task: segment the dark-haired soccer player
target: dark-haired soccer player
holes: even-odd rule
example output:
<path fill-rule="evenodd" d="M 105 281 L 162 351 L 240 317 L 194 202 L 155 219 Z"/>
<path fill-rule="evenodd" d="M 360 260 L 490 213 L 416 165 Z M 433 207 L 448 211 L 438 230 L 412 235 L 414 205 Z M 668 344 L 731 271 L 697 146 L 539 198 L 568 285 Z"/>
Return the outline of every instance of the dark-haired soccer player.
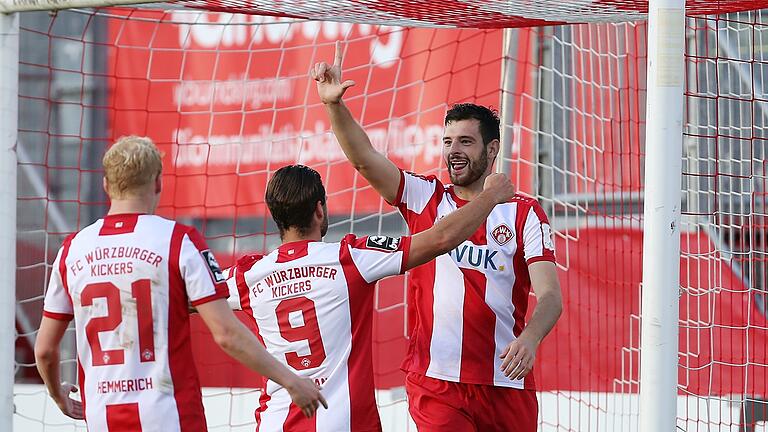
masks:
<path fill-rule="evenodd" d="M 562 310 L 561 294 L 555 266 L 554 245 L 547 217 L 536 199 L 518 194 L 508 202 L 500 203 L 468 240 L 435 260 L 413 270 L 410 277 L 409 310 L 410 343 L 404 365 L 410 412 L 420 431 L 535 431 L 538 411 L 532 369 L 537 347 L 556 322 Z M 446 113 L 443 143 L 443 155 L 452 184 L 445 185 L 434 176 L 424 177 L 405 172 L 373 148 L 368 137 L 342 101 L 343 93 L 355 83 L 341 78 L 341 51 L 338 43 L 334 64 L 319 63 L 310 73 L 317 82 L 318 93 L 329 114 L 334 132 L 349 161 L 387 201 L 398 208 L 413 235 L 428 229 L 440 219 L 476 200 L 498 154 L 500 133 L 498 115 L 488 108 L 468 103 L 455 105 Z M 530 321 L 525 324 L 529 293 L 532 287 L 538 300 Z"/>
<path fill-rule="evenodd" d="M 411 237 L 394 238 L 383 236 L 356 237 L 350 234 L 337 243 L 321 242 L 328 228 L 325 191 L 319 173 L 300 164 L 280 168 L 269 181 L 266 192 L 266 203 L 280 231 L 282 245 L 264 257 L 253 255 L 242 257 L 229 273 L 230 292 L 238 292 L 229 298 L 233 308 L 246 310 L 257 325 L 259 336 L 269 352 L 303 376 L 312 378 L 320 385 L 331 408 L 309 419 L 301 415 L 290 403 L 290 395 L 277 383 L 267 380 L 257 413 L 258 430 L 262 432 L 283 431 L 341 431 L 364 432 L 381 430 L 374 394 L 372 355 L 372 319 L 375 282 L 384 277 L 402 273 L 456 247 L 477 229 L 497 203 L 508 202 L 516 191 L 502 174 L 490 175 L 475 200 L 431 228 Z"/>

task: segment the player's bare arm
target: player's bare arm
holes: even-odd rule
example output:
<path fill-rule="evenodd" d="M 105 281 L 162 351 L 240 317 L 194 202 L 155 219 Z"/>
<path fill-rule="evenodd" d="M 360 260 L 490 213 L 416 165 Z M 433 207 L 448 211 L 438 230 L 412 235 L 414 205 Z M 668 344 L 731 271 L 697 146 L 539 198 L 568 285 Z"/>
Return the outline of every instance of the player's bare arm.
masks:
<path fill-rule="evenodd" d="M 513 380 L 522 379 L 532 370 L 537 349 L 542 340 L 551 330 L 562 313 L 562 297 L 555 264 L 547 261 L 532 262 L 528 267 L 532 288 L 537 298 L 537 304 L 529 322 L 518 338 L 507 346 L 500 356 L 503 360 L 501 367 L 507 377 Z"/>
<path fill-rule="evenodd" d="M 337 42 L 333 65 L 329 65 L 324 62 L 317 63 L 310 73 L 311 77 L 316 81 L 319 96 L 325 106 L 328 113 L 333 131 L 343 151 L 350 162 L 355 168 L 379 193 L 387 202 L 393 202 L 396 197 L 400 180 L 400 172 L 396 165 L 382 154 L 374 149 L 369 138 L 361 126 L 353 117 L 351 113 L 344 103 L 342 98 L 347 89 L 356 84 L 351 80 L 342 80 L 342 51 L 341 43 Z"/>
<path fill-rule="evenodd" d="M 78 391 L 74 385 L 60 382 L 60 362 L 59 345 L 70 322 L 43 317 L 36 340 L 34 350 L 37 368 L 47 388 L 50 395 L 62 412 L 73 419 L 83 419 L 83 410 L 81 401 L 69 398 L 69 394 Z"/>
<path fill-rule="evenodd" d="M 516 189 L 506 176 L 502 174 L 492 174 L 485 179 L 483 190 L 476 198 L 459 209 L 445 217 L 429 229 L 413 236 L 405 270 L 410 269 L 427 262 L 438 256 L 448 252 L 459 245 L 473 234 L 486 219 L 496 205 L 508 201 L 514 196 Z"/>
<path fill-rule="evenodd" d="M 198 312 L 210 330 L 217 344 L 228 354 L 249 368 L 279 384 L 285 388 L 291 396 L 293 403 L 297 405 L 307 417 L 311 417 L 321 404 L 328 409 L 327 403 L 317 386 L 312 380 L 299 377 L 271 356 L 248 328 L 234 316 L 226 300 L 220 299 L 197 306 Z"/>

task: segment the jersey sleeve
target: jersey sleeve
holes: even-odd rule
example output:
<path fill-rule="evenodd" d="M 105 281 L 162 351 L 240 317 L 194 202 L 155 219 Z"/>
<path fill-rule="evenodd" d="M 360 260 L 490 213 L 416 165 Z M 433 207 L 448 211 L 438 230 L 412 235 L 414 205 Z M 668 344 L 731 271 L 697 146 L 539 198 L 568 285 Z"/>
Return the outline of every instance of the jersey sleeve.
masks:
<path fill-rule="evenodd" d="M 400 173 L 400 182 L 395 200 L 391 204 L 397 207 L 407 222 L 410 222 L 415 216 L 420 215 L 428 208 L 430 203 L 434 202 L 439 199 L 438 191 L 443 186 L 435 176 L 422 176 L 401 170 Z"/>
<path fill-rule="evenodd" d="M 189 228 L 182 241 L 179 259 L 179 268 L 186 287 L 187 294 L 193 306 L 197 306 L 218 299 L 227 299 L 229 293 L 224 275 L 215 258 L 202 236 L 193 228 Z"/>
<path fill-rule="evenodd" d="M 358 238 L 352 235 L 347 235 L 340 245 L 347 250 L 342 250 L 342 263 L 344 264 L 344 256 L 348 255 L 348 260 L 358 271 L 364 280 L 368 283 L 373 283 L 385 277 L 404 273 L 405 264 L 407 260 L 411 241 L 411 236 L 399 237 L 377 236 L 369 236 Z"/>
<path fill-rule="evenodd" d="M 228 303 L 233 310 L 243 310 L 244 306 L 250 304 L 249 298 L 251 290 L 246 281 L 245 274 L 264 256 L 259 254 L 247 254 L 238 259 L 235 265 L 229 268 L 224 271 L 229 294 Z"/>
<path fill-rule="evenodd" d="M 62 275 L 62 271 L 66 272 L 66 266 L 62 264 L 65 260 L 64 253 L 65 247 L 62 247 L 59 251 L 55 260 L 44 300 L 43 316 L 63 321 L 71 321 L 74 317 L 74 313 L 72 301 L 65 282 L 66 274 Z"/>
<path fill-rule="evenodd" d="M 232 310 L 242 310 L 242 306 L 240 300 L 240 295 L 235 277 L 237 270 L 237 265 L 231 267 L 224 270 L 223 272 L 226 278 L 226 282 L 228 290 L 228 296 L 229 296 L 227 300 L 228 304 Z"/>
<path fill-rule="evenodd" d="M 544 261 L 555 262 L 555 247 L 551 227 L 547 217 L 543 209 L 538 202 L 534 202 L 530 208 L 525 222 L 523 235 L 524 255 L 527 265 L 540 261 Z"/>

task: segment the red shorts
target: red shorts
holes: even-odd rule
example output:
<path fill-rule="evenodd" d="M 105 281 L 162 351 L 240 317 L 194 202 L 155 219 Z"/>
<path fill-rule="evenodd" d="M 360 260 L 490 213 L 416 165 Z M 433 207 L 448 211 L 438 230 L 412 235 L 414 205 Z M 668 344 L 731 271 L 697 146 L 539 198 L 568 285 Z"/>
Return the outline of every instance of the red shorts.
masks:
<path fill-rule="evenodd" d="M 406 377 L 406 389 L 409 401 L 409 410 L 419 432 L 491 432 L 496 431 L 533 432 L 537 431 L 538 404 L 535 391 L 485 385 L 458 383 L 435 379 L 415 373 L 408 373 Z"/>

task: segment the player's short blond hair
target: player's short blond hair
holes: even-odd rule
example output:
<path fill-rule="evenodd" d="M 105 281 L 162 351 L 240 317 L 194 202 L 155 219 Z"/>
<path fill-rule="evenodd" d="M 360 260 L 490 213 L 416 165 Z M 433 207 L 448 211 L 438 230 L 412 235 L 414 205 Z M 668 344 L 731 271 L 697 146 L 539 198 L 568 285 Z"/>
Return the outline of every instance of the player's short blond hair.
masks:
<path fill-rule="evenodd" d="M 120 138 L 108 149 L 103 158 L 104 175 L 107 181 L 107 193 L 112 198 L 125 198 L 134 194 L 144 187 L 154 182 L 161 173 L 162 169 L 162 154 L 151 139 L 147 137 L 131 136 L 125 136 Z"/>

